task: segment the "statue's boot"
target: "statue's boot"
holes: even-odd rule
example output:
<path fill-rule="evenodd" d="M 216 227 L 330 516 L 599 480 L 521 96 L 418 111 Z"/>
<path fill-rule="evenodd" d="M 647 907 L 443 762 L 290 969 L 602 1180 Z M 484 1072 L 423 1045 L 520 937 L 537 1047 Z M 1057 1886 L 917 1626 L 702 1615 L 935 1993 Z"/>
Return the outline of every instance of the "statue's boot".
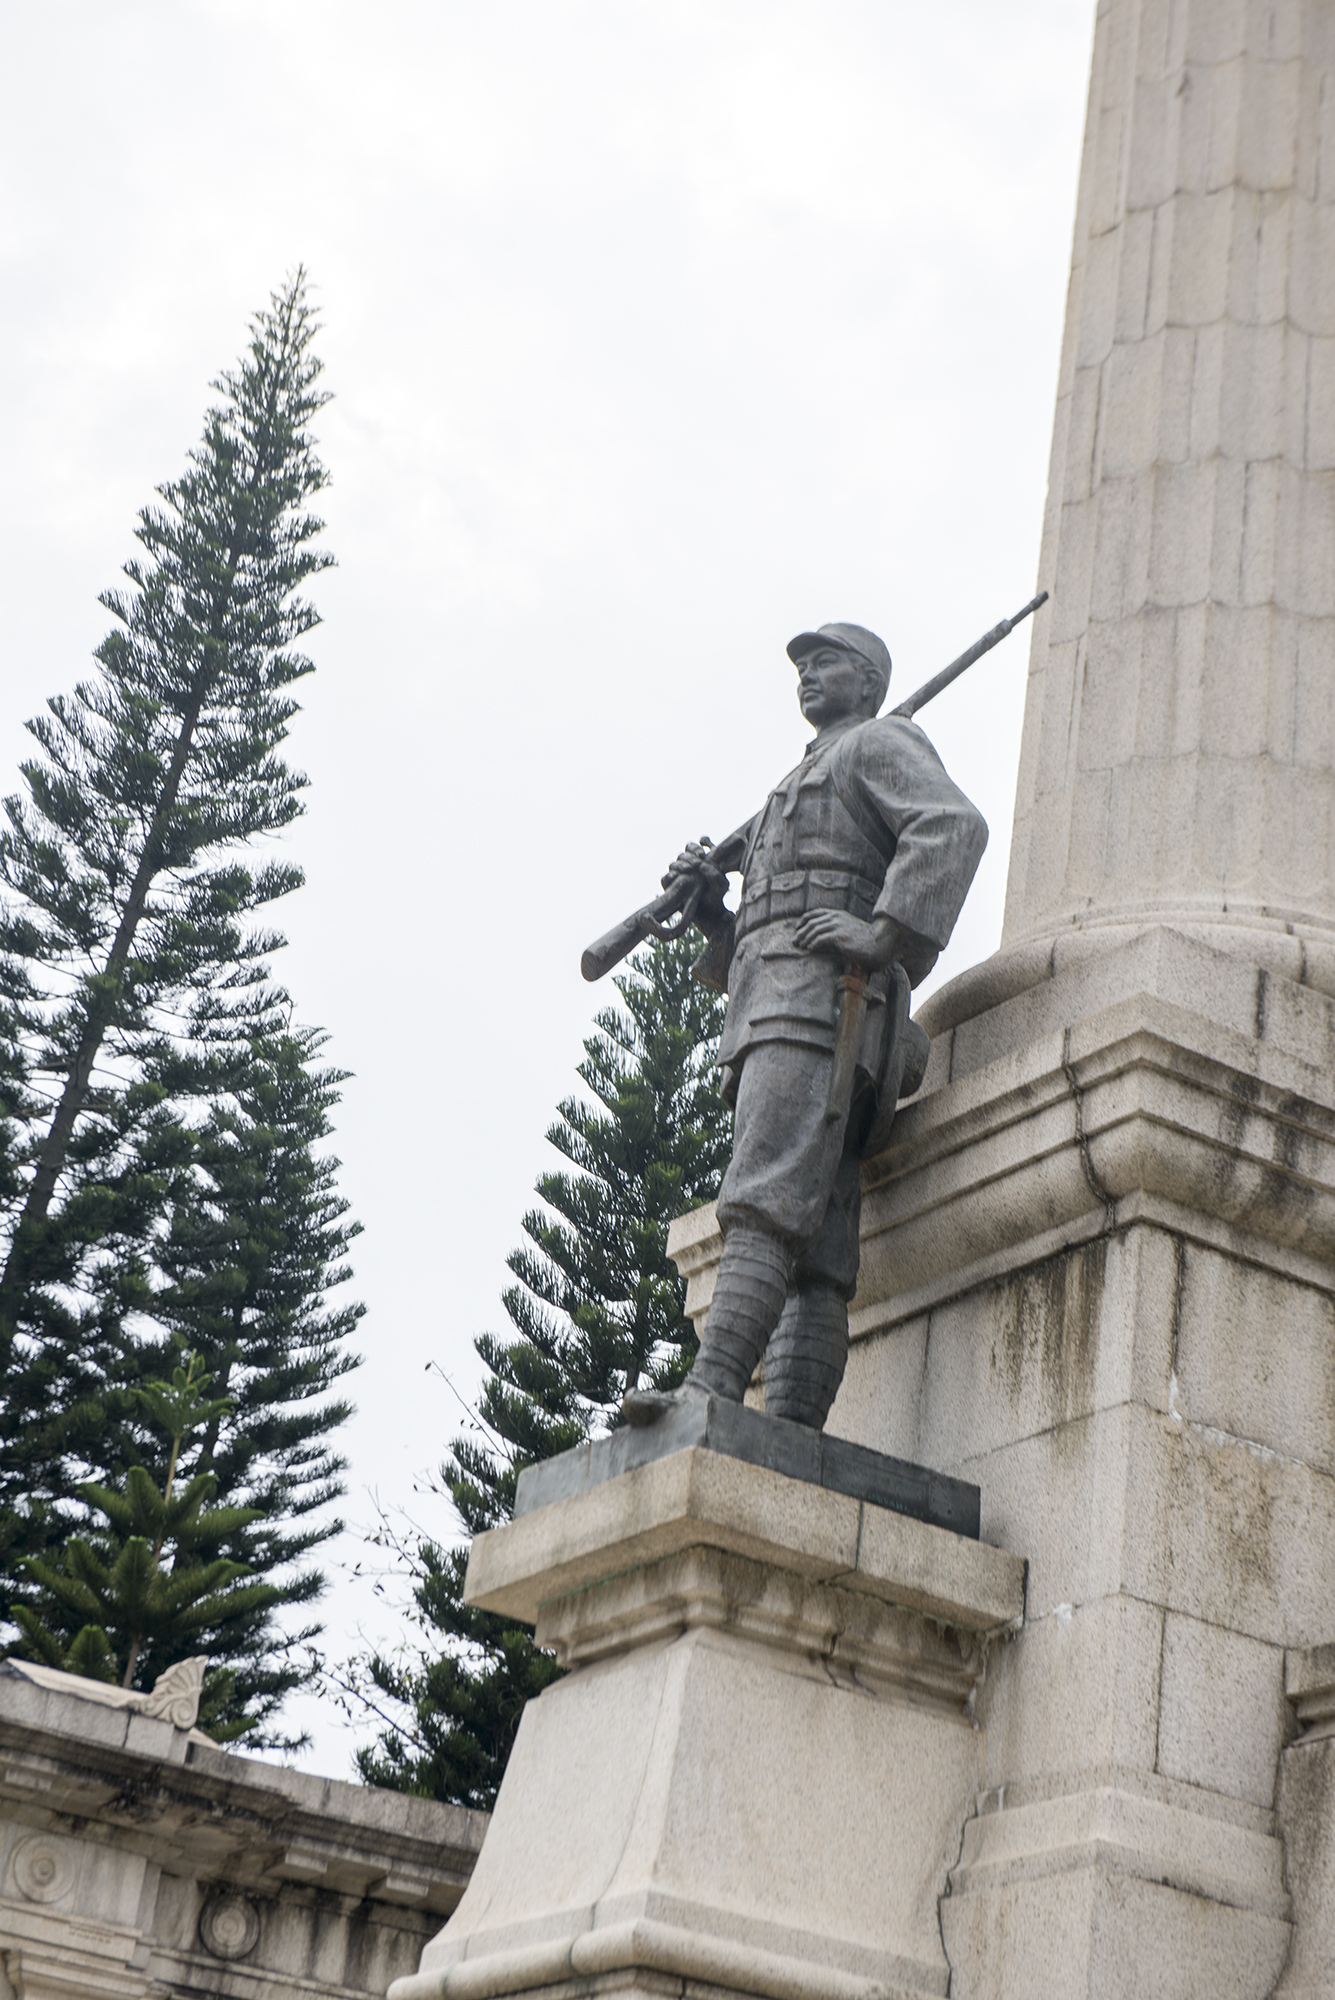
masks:
<path fill-rule="evenodd" d="M 765 1413 L 818 1430 L 822 1429 L 843 1378 L 848 1356 L 848 1310 L 846 1301 L 827 1285 L 808 1285 L 789 1295 L 765 1357 Z"/>
<path fill-rule="evenodd" d="M 728 1230 L 703 1339 L 689 1376 L 677 1392 L 634 1389 L 623 1398 L 621 1409 L 627 1422 L 638 1427 L 653 1423 L 688 1395 L 709 1395 L 740 1404 L 765 1346 L 783 1311 L 794 1253 L 776 1236 L 751 1224 L 737 1223 Z"/>

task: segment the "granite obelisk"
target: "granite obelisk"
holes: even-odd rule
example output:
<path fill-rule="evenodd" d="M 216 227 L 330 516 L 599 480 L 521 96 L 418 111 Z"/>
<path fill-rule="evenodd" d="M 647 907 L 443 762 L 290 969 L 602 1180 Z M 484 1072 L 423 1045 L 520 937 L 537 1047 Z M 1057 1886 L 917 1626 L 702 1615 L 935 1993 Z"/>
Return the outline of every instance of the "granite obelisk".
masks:
<path fill-rule="evenodd" d="M 1335 11 L 1321 0 L 1258 6 L 1243 0 L 1109 0 L 1100 8 L 1041 563 L 1053 604 L 1033 647 L 1003 945 L 1032 945 L 1072 927 L 1172 921 L 1297 979 L 1335 993 L 1335 710 L 1335 156 L 1330 111 Z"/>

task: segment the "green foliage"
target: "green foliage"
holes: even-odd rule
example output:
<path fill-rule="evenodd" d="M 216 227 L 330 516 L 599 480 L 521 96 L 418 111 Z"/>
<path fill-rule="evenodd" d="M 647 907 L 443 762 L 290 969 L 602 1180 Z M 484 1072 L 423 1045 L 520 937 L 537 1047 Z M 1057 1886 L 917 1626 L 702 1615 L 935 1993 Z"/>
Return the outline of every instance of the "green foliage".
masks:
<path fill-rule="evenodd" d="M 250 1516 L 225 1543 L 226 1553 L 257 1575 L 283 1578 L 282 1603 L 289 1610 L 313 1604 L 325 1580 L 308 1558 L 342 1523 L 329 1509 L 341 1493 L 345 1461 L 328 1440 L 353 1411 L 337 1386 L 358 1361 L 346 1345 L 365 1309 L 356 1302 L 334 1306 L 326 1295 L 351 1277 L 344 1257 L 361 1224 L 345 1220 L 349 1204 L 336 1192 L 337 1159 L 319 1152 L 345 1072 L 317 1065 L 323 1035 L 292 1024 L 251 1044 L 232 1068 L 228 1095 L 214 1099 L 196 1136 L 190 1179 L 154 1248 L 156 1320 L 201 1357 L 230 1401 L 228 1413 L 204 1427 L 199 1456 L 224 1495 L 244 1495 Z M 284 1697 L 315 1672 L 308 1649 L 320 1633 L 317 1623 L 298 1626 L 279 1649 L 270 1618 L 259 1613 L 229 1622 L 227 1655 L 236 1667 L 228 1717 L 246 1714 L 266 1726 Z M 253 1741 L 283 1741 L 260 1732 Z"/>
<path fill-rule="evenodd" d="M 462 1593 L 468 1547 L 442 1548 L 428 1541 L 395 1536 L 384 1526 L 379 1540 L 392 1551 L 398 1574 L 410 1576 L 421 1650 L 360 1662 L 344 1684 L 359 1709 L 377 1717 L 382 1725 L 375 1747 L 357 1751 L 358 1770 L 366 1783 L 490 1811 L 512 1748 L 525 1702 L 561 1675 L 553 1660 L 534 1645 L 530 1628 L 463 1604 Z"/>
<path fill-rule="evenodd" d="M 361 1316 L 361 1305 L 329 1306 L 324 1293 L 349 1275 L 340 1260 L 360 1226 L 344 1220 L 348 1204 L 335 1191 L 336 1160 L 318 1153 L 343 1072 L 318 1068 L 319 1033 L 294 1028 L 256 1041 L 228 1057 L 228 1092 L 212 1103 L 177 1176 L 164 1226 L 151 1244 L 154 1318 L 167 1338 L 142 1342 L 127 1359 L 142 1370 L 174 1347 L 192 1349 L 224 1395 L 197 1419 L 193 1465 L 222 1495 L 245 1503 L 210 1515 L 218 1552 L 246 1574 L 282 1582 L 280 1591 L 233 1598 L 207 1649 L 217 1670 L 209 1680 L 212 1733 L 284 1745 L 273 1724 L 284 1697 L 311 1677 L 317 1625 L 278 1631 L 271 1612 L 312 1604 L 324 1582 L 308 1556 L 340 1525 L 327 1506 L 340 1492 L 344 1460 L 330 1448 L 329 1433 L 351 1413 L 348 1402 L 328 1395 L 356 1362 L 343 1344 Z M 128 1446 L 159 1481 L 170 1474 L 162 1409 L 150 1424 L 137 1423 Z M 75 1645 L 81 1628 L 74 1605 L 47 1599 L 42 1616 L 62 1646 Z M 20 1564 L 9 1595 L 10 1616 L 27 1632 L 24 1607 L 34 1602 L 36 1570 Z M 161 1634 L 154 1655 L 157 1671 L 202 1648 L 183 1626 L 175 1641 Z M 75 1514 L 68 1503 L 28 1529 L 27 1542 L 63 1539 Z M 141 1416 L 151 1415 L 144 1388 L 131 1385 L 123 1394 Z M 100 1505 L 89 1482 L 80 1482 L 73 1495 L 80 1508 Z"/>
<path fill-rule="evenodd" d="M 233 1414 L 206 1427 L 205 1454 L 224 1491 L 248 1490 L 265 1519 L 266 1568 L 302 1557 L 328 1530 L 283 1532 L 277 1522 L 303 1519 L 338 1495 L 344 1463 L 323 1440 L 352 1413 L 346 1400 L 324 1405 L 317 1398 L 358 1364 L 343 1345 L 365 1310 L 357 1303 L 331 1308 L 325 1295 L 352 1275 L 342 1260 L 362 1225 L 344 1220 L 350 1205 L 336 1192 L 337 1159 L 317 1153 L 347 1073 L 315 1064 L 325 1038 L 319 1031 L 292 1024 L 247 1046 L 195 1136 L 188 1196 L 175 1201 L 166 1232 L 153 1247 L 162 1283 L 154 1298 L 155 1318 L 202 1358 L 231 1402 Z"/>
<path fill-rule="evenodd" d="M 167 1472 L 161 1488 L 142 1465 L 130 1466 L 121 1489 L 86 1481 L 79 1491 L 88 1508 L 103 1518 L 95 1528 L 68 1536 L 57 1553 L 27 1559 L 25 1567 L 36 1589 L 35 1600 L 14 1610 L 27 1654 L 50 1665 L 127 1687 L 151 1687 L 161 1671 L 181 1658 L 225 1648 L 228 1624 L 272 1609 L 282 1594 L 218 1552 L 256 1517 L 254 1510 L 213 1505 L 218 1483 L 209 1470 L 180 1471 L 198 1436 L 227 1414 L 228 1400 L 208 1395 L 212 1383 L 198 1356 L 190 1354 L 168 1380 L 153 1380 L 137 1389 L 138 1401 L 168 1442 Z M 224 1726 L 221 1735 L 240 1734 L 244 1725 Z"/>
<path fill-rule="evenodd" d="M 8 1028 L 24 1062 L 4 1110 L 18 1129 L 0 1294 L 0 1384 L 28 1421 L 7 1428 L 3 1466 L 13 1486 L 45 1486 L 53 1466 L 68 1471 L 106 1424 L 122 1424 L 131 1407 L 112 1389 L 125 1316 L 148 1301 L 142 1244 L 183 1144 L 160 1071 L 171 1060 L 173 1032 L 203 1046 L 273 1025 L 256 1011 L 264 955 L 279 939 L 243 928 L 246 917 L 299 884 L 299 870 L 271 861 L 251 869 L 236 855 L 239 844 L 287 826 L 299 811 L 300 778 L 277 754 L 297 705 L 288 690 L 312 665 L 294 646 L 317 620 L 298 590 L 332 559 L 309 546 L 321 525 L 304 507 L 327 481 L 306 427 L 321 404 L 313 325 L 300 274 L 255 321 L 248 356 L 214 386 L 222 393 L 184 475 L 139 515 L 140 556 L 125 565 L 130 587 L 102 598 L 117 622 L 95 655 L 101 671 L 28 725 L 42 753 L 22 766 L 28 794 L 7 799 L 0 839 L 0 879 L 16 899 L 0 918 L 0 951 L 8 962 Z"/>
<path fill-rule="evenodd" d="M 162 1443 L 138 1390 L 165 1370 L 176 1339 L 198 1353 L 229 1403 L 200 1438 L 200 1465 L 234 1507 L 216 1557 L 282 1583 L 278 1603 L 308 1604 L 322 1580 L 302 1559 L 340 1524 L 315 1516 L 340 1489 L 342 1462 L 327 1443 L 349 1406 L 330 1392 L 351 1363 L 340 1347 L 360 1308 L 328 1309 L 324 1294 L 348 1276 L 343 1254 L 355 1230 L 332 1186 L 337 1162 L 319 1154 L 342 1073 L 319 1066 L 320 1034 L 293 1025 L 291 1000 L 269 977 L 267 956 L 284 941 L 257 919 L 302 881 L 299 869 L 252 851 L 298 816 L 304 779 L 282 757 L 298 681 L 312 669 L 299 644 L 319 619 L 302 588 L 333 559 L 313 545 L 321 527 L 308 505 L 327 482 L 309 427 L 322 402 L 313 318 L 300 271 L 254 320 L 247 352 L 214 386 L 219 396 L 184 472 L 141 515 L 125 585 L 102 599 L 116 622 L 95 655 L 98 670 L 29 725 L 37 746 L 0 836 L 0 1228 L 0 1615 L 31 1604 L 34 1571 L 85 1518 L 92 1487 L 119 1492 L 136 1464 L 163 1488 Z M 264 1735 L 279 1699 L 310 1674 L 295 1650 L 313 1631 L 283 1635 L 257 1595 L 246 1617 L 230 1616 L 218 1671 L 231 1674 L 226 1721 Z M 68 1652 L 79 1630 L 60 1630 L 55 1641 Z"/>
<path fill-rule="evenodd" d="M 542 1205 L 524 1216 L 525 1244 L 507 1259 L 517 1282 L 502 1294 L 512 1333 L 480 1335 L 474 1344 L 488 1371 L 471 1436 L 457 1439 L 442 1471 L 443 1484 L 470 1534 L 511 1517 L 519 1471 L 616 1423 L 621 1397 L 640 1382 L 673 1387 L 688 1371 L 697 1343 L 684 1311 L 684 1284 L 666 1257 L 667 1228 L 673 1217 L 716 1196 L 729 1148 L 729 1118 L 711 1078 L 713 1054 L 722 1025 L 723 1001 L 688 976 L 694 948 L 684 940 L 641 949 L 617 983 L 624 1006 L 601 1011 L 577 1072 L 594 1101 L 565 1100 L 547 1137 L 574 1169 L 543 1174 L 536 1186 Z M 365 1781 L 477 1807 L 493 1804 L 525 1701 L 556 1677 L 555 1664 L 537 1650 L 526 1627 L 462 1604 L 466 1550 L 387 1536 L 396 1557 L 409 1563 L 418 1615 L 435 1652 L 417 1659 L 371 1658 L 350 1685 L 383 1723 L 376 1746 L 357 1753 Z"/>
<path fill-rule="evenodd" d="M 613 1421 L 624 1393 L 642 1383 L 671 1388 L 686 1375 L 697 1343 L 684 1311 L 684 1284 L 665 1253 L 668 1224 L 679 1214 L 715 1196 L 728 1155 L 730 1122 L 714 1085 L 711 1060 L 722 1025 L 723 1002 L 715 991 L 689 978 L 694 945 L 687 940 L 644 947 L 616 983 L 625 1007 L 600 1011 L 577 1072 L 595 1102 L 566 1098 L 546 1136 L 576 1171 L 545 1173 L 536 1184 L 541 1204 L 522 1219 L 527 1241 L 506 1260 L 517 1281 L 501 1295 L 514 1332 L 478 1335 L 475 1346 L 489 1373 L 477 1406 L 489 1443 L 458 1439 L 443 1474 L 466 1527 L 473 1534 L 511 1514 L 518 1473 L 524 1465 L 565 1450 Z"/>

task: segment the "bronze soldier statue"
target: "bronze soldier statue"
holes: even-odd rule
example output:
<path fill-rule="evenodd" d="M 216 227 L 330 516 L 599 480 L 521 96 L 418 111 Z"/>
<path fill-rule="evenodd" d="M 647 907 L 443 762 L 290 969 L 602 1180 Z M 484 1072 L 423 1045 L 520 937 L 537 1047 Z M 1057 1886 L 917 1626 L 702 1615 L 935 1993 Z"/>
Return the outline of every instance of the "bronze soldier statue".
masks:
<path fill-rule="evenodd" d="M 909 1018 L 909 992 L 931 969 L 949 938 L 987 842 L 986 822 L 952 782 L 924 732 L 903 712 L 879 716 L 891 673 L 890 655 L 874 632 L 840 622 L 798 635 L 786 648 L 798 671 L 798 705 L 816 732 L 799 765 L 779 783 L 757 815 L 720 847 L 690 842 L 663 879 L 674 908 L 685 910 L 707 940 L 696 973 L 729 994 L 719 1058 L 724 1095 L 735 1109 L 734 1146 L 717 1207 L 725 1245 L 704 1335 L 690 1375 L 676 1395 L 633 1389 L 622 1405 L 631 1424 L 652 1423 L 680 1397 L 704 1393 L 739 1403 L 763 1354 L 766 1413 L 820 1430 L 833 1403 L 848 1359 L 848 1313 L 859 1265 L 860 1161 L 885 1143 L 898 1097 L 918 1087 L 926 1061 L 926 1036 Z M 586 972 L 604 969 L 609 944 L 620 957 L 634 923 L 640 935 L 661 927 L 644 911 L 586 955 Z M 736 915 L 724 906 L 728 870 L 740 869 L 744 881 Z"/>

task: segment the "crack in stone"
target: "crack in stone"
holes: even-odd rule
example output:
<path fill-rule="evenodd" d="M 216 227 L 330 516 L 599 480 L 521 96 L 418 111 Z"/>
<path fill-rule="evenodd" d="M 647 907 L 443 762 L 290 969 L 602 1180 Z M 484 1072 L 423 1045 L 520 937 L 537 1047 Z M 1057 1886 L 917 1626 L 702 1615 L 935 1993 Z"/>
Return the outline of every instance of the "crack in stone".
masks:
<path fill-rule="evenodd" d="M 1111 1235 L 1116 1227 L 1115 1198 L 1103 1183 L 1093 1163 L 1083 1115 L 1083 1093 L 1076 1078 L 1070 1058 L 1071 1031 L 1069 1026 L 1064 1029 L 1061 1065 L 1074 1105 L 1076 1137 L 1083 1173 L 1089 1187 L 1106 1211 L 1102 1234 Z"/>
<path fill-rule="evenodd" d="M 947 2000 L 955 1984 L 953 1966 L 946 1944 L 944 1925 L 944 1905 L 953 1893 L 953 1874 L 961 1866 L 968 1825 L 977 1816 L 979 1795 L 976 1790 L 961 1819 L 958 1850 L 955 1859 L 946 1872 L 944 1889 L 937 1899 L 938 1928 L 942 1953 L 947 1969 Z"/>

